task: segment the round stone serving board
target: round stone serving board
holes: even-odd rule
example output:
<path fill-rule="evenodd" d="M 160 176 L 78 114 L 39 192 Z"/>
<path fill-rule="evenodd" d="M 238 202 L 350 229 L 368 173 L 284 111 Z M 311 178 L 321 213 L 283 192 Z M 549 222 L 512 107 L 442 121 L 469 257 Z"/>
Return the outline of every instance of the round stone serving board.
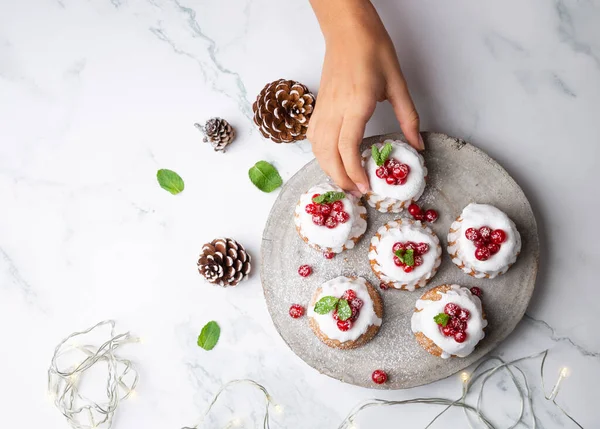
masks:
<path fill-rule="evenodd" d="M 443 134 L 423 133 L 427 149 L 423 154 L 428 168 L 428 187 L 418 203 L 425 208 L 435 208 L 441 217 L 431 226 L 443 245 L 442 264 L 437 274 L 426 287 L 413 292 L 379 289 L 379 283 L 371 270 L 367 256 L 370 239 L 378 228 L 386 222 L 409 214 L 381 214 L 368 206 L 368 230 L 355 248 L 337 255 L 331 260 L 326 260 L 321 254 L 307 246 L 298 236 L 293 219 L 294 210 L 300 195 L 317 183 L 325 181 L 326 177 L 315 160 L 311 161 L 286 183 L 272 209 L 263 233 L 261 276 L 266 302 L 276 328 L 290 348 L 304 361 L 322 373 L 347 383 L 371 388 L 400 389 L 427 384 L 455 374 L 488 353 L 510 334 L 523 316 L 533 292 L 538 267 L 539 249 L 536 222 L 528 200 L 519 186 L 498 163 L 474 146 Z M 322 283 L 340 275 L 357 275 L 368 279 L 382 295 L 385 305 L 383 324 L 377 336 L 363 347 L 347 351 L 330 348 L 318 340 L 309 327 L 308 318 L 292 319 L 288 313 L 290 305 L 296 303 L 307 306 L 315 288 Z M 469 287 L 477 285 L 483 289 L 483 302 L 489 323 L 485 337 L 469 357 L 442 359 L 428 354 L 416 341 L 409 325 L 416 300 L 430 287 L 453 282 Z M 503 210 L 515 223 L 522 237 L 522 251 L 516 263 L 507 273 L 492 280 L 486 279 L 478 280 L 465 274 L 451 262 L 446 250 L 447 234 L 450 225 L 469 202 L 489 203 Z M 387 138 L 405 140 L 401 133 L 364 138 L 362 150 Z M 389 381 L 380 387 L 370 380 L 374 369 L 383 369 L 389 374 Z M 300 277 L 296 271 L 302 263 L 313 266 L 313 274 L 307 278 Z"/>

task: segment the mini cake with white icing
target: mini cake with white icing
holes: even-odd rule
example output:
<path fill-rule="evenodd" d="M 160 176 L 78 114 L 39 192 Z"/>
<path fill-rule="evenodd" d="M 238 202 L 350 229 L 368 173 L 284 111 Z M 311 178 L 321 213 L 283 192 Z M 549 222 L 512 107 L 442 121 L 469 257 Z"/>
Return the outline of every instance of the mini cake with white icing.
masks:
<path fill-rule="evenodd" d="M 313 187 L 300 197 L 294 214 L 296 228 L 303 241 L 316 250 L 326 253 L 339 253 L 345 250 L 353 248 L 365 232 L 367 227 L 367 211 L 358 198 L 346 193 L 335 184 L 323 183 Z"/>
<path fill-rule="evenodd" d="M 502 211 L 492 205 L 471 203 L 466 207 L 458 218 L 451 225 L 448 236 L 448 251 L 454 263 L 466 273 L 477 278 L 494 278 L 499 275 L 506 273 L 515 262 L 521 250 L 521 238 L 513 221 Z"/>
<path fill-rule="evenodd" d="M 430 228 L 418 221 L 402 218 L 387 223 L 378 230 L 371 240 L 368 256 L 373 272 L 388 287 L 399 289 L 413 291 L 417 288 L 424 287 L 432 277 L 436 274 L 441 262 L 442 249 L 438 238 Z"/>
<path fill-rule="evenodd" d="M 365 169 L 369 179 L 371 189 L 365 196 L 367 203 L 381 212 L 389 212 L 398 213 L 420 198 L 425 189 L 427 172 L 423 158 L 413 147 L 401 141 L 386 140 L 382 143 L 377 143 L 362 153 L 362 164 Z"/>
<path fill-rule="evenodd" d="M 464 287 L 454 284 L 438 286 L 426 292 L 416 303 L 411 322 L 411 328 L 419 344 L 431 354 L 446 359 L 452 357 L 465 357 L 472 353 L 476 346 L 485 337 L 484 328 L 488 325 L 480 298 Z"/>
<path fill-rule="evenodd" d="M 309 323 L 311 328 L 319 339 L 330 347 L 342 349 L 352 349 L 363 345 L 372 339 L 377 333 L 382 323 L 383 313 L 383 303 L 377 291 L 364 278 L 340 276 L 324 283 L 316 289 L 311 300 L 308 311 Z"/>

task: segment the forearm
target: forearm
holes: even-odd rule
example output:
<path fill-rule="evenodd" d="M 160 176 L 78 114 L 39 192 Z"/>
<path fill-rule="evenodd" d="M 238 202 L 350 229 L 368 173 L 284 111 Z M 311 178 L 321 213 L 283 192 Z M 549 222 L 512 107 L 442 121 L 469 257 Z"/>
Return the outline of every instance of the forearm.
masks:
<path fill-rule="evenodd" d="M 376 31 L 378 27 L 373 20 L 380 24 L 382 24 L 375 9 L 369 0 L 309 0 L 317 18 L 322 32 L 326 41 L 330 39 L 336 35 L 343 34 L 348 31 Z"/>

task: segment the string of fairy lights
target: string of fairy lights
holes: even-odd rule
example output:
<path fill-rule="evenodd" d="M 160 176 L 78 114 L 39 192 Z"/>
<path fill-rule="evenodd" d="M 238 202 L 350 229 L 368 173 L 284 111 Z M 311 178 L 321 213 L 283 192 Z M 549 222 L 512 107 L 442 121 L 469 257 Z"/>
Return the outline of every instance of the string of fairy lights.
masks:
<path fill-rule="evenodd" d="M 115 333 L 115 321 L 109 320 L 101 322 L 85 331 L 73 333 L 59 343 L 55 350 L 48 373 L 48 391 L 56 406 L 74 429 L 109 429 L 120 402 L 134 394 L 138 379 L 137 371 L 130 361 L 119 356 L 116 351 L 123 345 L 140 341 L 128 332 L 119 334 Z M 500 429 L 483 410 L 483 399 L 486 385 L 497 374 L 504 372 L 508 375 L 518 394 L 519 412 L 509 429 L 515 428 L 521 423 L 532 429 L 538 428 L 533 402 L 533 390 L 525 373 L 516 365 L 525 361 L 540 359 L 540 378 L 545 400 L 552 402 L 577 428 L 584 428 L 556 402 L 563 380 L 571 374 L 568 368 L 563 367 L 549 394 L 545 393 L 544 372 L 548 349 L 541 352 L 510 361 L 495 356 L 484 359 L 470 372 L 462 372 L 460 376 L 462 395 L 454 399 L 431 397 L 414 398 L 399 401 L 376 399 L 367 400 L 355 406 L 338 427 L 338 429 L 357 429 L 357 419 L 362 412 L 373 407 L 391 407 L 413 404 L 425 404 L 445 407 L 424 427 L 429 428 L 451 408 L 462 408 L 468 428 Z M 230 381 L 219 389 L 196 424 L 181 429 L 202 429 L 205 420 L 225 391 L 240 385 L 247 385 L 261 392 L 265 402 L 262 429 L 270 429 L 271 408 L 276 413 L 282 413 L 283 408 L 277 404 L 264 386 L 252 380 L 244 379 Z M 103 363 L 108 367 L 106 382 L 106 398 L 98 403 L 81 393 L 81 384 L 87 372 L 97 365 Z M 97 346 L 84 341 L 88 335 L 106 326 L 110 327 L 109 338 Z M 61 364 L 60 359 L 73 352 L 79 354 L 80 358 L 75 364 Z M 225 429 L 239 428 L 242 424 L 241 418 L 235 418 L 226 425 Z"/>

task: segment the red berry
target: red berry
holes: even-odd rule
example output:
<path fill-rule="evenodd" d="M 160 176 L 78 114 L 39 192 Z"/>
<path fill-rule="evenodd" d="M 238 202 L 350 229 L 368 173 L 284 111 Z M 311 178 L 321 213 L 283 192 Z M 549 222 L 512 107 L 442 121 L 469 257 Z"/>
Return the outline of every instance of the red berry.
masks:
<path fill-rule="evenodd" d="M 315 194 L 314 194 L 311 199 L 312 200 L 313 200 L 321 195 L 322 194 L 317 194 L 319 193 Z"/>
<path fill-rule="evenodd" d="M 480 239 L 481 237 L 478 231 L 473 228 L 468 228 L 465 232 L 465 236 L 468 240 L 473 241 Z"/>
<path fill-rule="evenodd" d="M 307 204 L 305 208 L 306 213 L 311 214 L 316 214 L 320 212 L 317 205 L 315 204 Z"/>
<path fill-rule="evenodd" d="M 500 244 L 504 242 L 506 240 L 507 236 L 505 232 L 501 229 L 495 229 L 491 234 L 491 241 L 496 244 Z"/>
<path fill-rule="evenodd" d="M 416 250 L 418 246 L 415 242 L 410 241 L 405 243 L 405 249 L 407 250 L 411 250 L 415 251 Z"/>
<path fill-rule="evenodd" d="M 457 304 L 453 303 L 447 303 L 444 308 L 444 313 L 450 316 L 455 316 L 459 313 L 460 309 L 460 308 Z"/>
<path fill-rule="evenodd" d="M 329 259 L 333 259 L 335 257 L 335 253 L 333 252 L 324 252 L 323 254 L 324 258 Z"/>
<path fill-rule="evenodd" d="M 356 298 L 356 294 L 354 290 L 350 289 L 347 289 L 342 296 L 342 298 L 348 300 L 348 301 L 352 300 Z"/>
<path fill-rule="evenodd" d="M 466 340 L 467 336 L 465 332 L 459 331 L 454 334 L 454 338 L 456 342 L 461 343 L 462 343 Z"/>
<path fill-rule="evenodd" d="M 488 226 L 484 226 L 479 229 L 479 233 L 482 239 L 486 241 L 489 241 L 492 230 Z"/>
<path fill-rule="evenodd" d="M 456 331 L 463 332 L 464 332 L 467 326 L 467 324 L 456 317 L 451 318 L 449 325 Z"/>
<path fill-rule="evenodd" d="M 481 297 L 482 295 L 482 290 L 478 287 L 471 287 L 470 290 L 472 294 L 478 297 Z"/>
<path fill-rule="evenodd" d="M 344 209 L 344 203 L 341 201 L 335 201 L 332 205 L 333 210 L 338 212 L 342 212 Z"/>
<path fill-rule="evenodd" d="M 448 325 L 444 327 L 441 327 L 442 334 L 447 337 L 454 336 L 454 335 L 456 331 L 449 325 Z"/>
<path fill-rule="evenodd" d="M 489 249 L 491 255 L 497 254 L 500 249 L 500 245 L 492 242 L 492 243 L 487 244 L 487 248 Z"/>
<path fill-rule="evenodd" d="M 390 287 L 386 284 L 387 283 L 381 282 L 379 286 L 381 290 L 386 290 Z"/>
<path fill-rule="evenodd" d="M 422 243 L 418 243 L 418 244 L 415 248 L 417 255 L 423 255 L 428 252 L 429 248 L 429 246 L 427 243 L 421 242 Z"/>
<path fill-rule="evenodd" d="M 465 322 L 470 318 L 470 313 L 469 311 L 465 309 L 461 309 L 457 317 L 462 321 Z"/>
<path fill-rule="evenodd" d="M 385 178 L 387 184 L 392 185 L 396 185 L 397 183 L 397 179 L 392 176 L 389 176 Z"/>
<path fill-rule="evenodd" d="M 404 244 L 400 242 L 396 242 L 393 246 L 392 248 L 393 252 L 395 252 L 399 250 L 403 250 L 404 248 Z"/>
<path fill-rule="evenodd" d="M 487 247 L 487 245 L 486 241 L 481 238 L 479 238 L 475 240 L 474 239 L 473 243 L 475 246 L 476 247 Z"/>
<path fill-rule="evenodd" d="M 433 210 L 434 209 L 430 209 L 426 211 L 425 216 L 425 217 L 428 222 L 433 223 L 438 219 L 438 215 L 437 211 Z"/>
<path fill-rule="evenodd" d="M 324 204 L 320 205 L 320 213 L 326 216 L 330 215 L 332 211 L 332 205 L 330 204 Z"/>
<path fill-rule="evenodd" d="M 402 185 L 403 185 L 407 182 L 407 178 L 402 178 L 404 179 L 398 179 L 397 184 Z"/>
<path fill-rule="evenodd" d="M 415 216 L 421 213 L 421 208 L 415 203 L 411 203 L 408 208 L 409 213 L 414 217 Z"/>
<path fill-rule="evenodd" d="M 312 220 L 314 224 L 321 226 L 325 224 L 325 216 L 321 214 L 316 214 L 312 216 Z"/>
<path fill-rule="evenodd" d="M 374 383 L 379 384 L 384 384 L 387 380 L 388 376 L 387 375 L 384 371 L 380 370 L 375 370 L 372 374 L 372 379 Z"/>
<path fill-rule="evenodd" d="M 382 167 L 377 168 L 376 172 L 376 176 L 382 179 L 384 179 L 388 176 L 388 172 L 386 168 L 382 166 Z"/>
<path fill-rule="evenodd" d="M 402 260 L 395 255 L 393 257 L 393 261 L 396 266 L 400 267 L 404 266 L 404 264 Z"/>
<path fill-rule="evenodd" d="M 481 261 L 485 261 L 489 259 L 491 255 L 490 250 L 486 247 L 480 246 L 482 247 L 477 247 L 475 254 L 476 259 L 480 260 Z"/>
<path fill-rule="evenodd" d="M 344 211 L 336 213 L 334 217 L 338 223 L 345 223 L 350 219 L 350 215 L 347 212 Z"/>
<path fill-rule="evenodd" d="M 364 303 L 363 302 L 360 298 L 355 298 L 351 300 L 350 301 L 349 299 L 351 308 L 355 308 L 359 311 L 362 307 Z"/>
<path fill-rule="evenodd" d="M 337 321 L 338 319 L 339 321 L 339 315 L 337 309 L 338 308 L 334 309 L 333 313 L 332 314 L 333 319 Z"/>
<path fill-rule="evenodd" d="M 298 274 L 302 277 L 308 277 L 312 272 L 312 268 L 308 265 L 303 265 L 298 268 Z"/>
<path fill-rule="evenodd" d="M 330 229 L 334 229 L 338 224 L 338 222 L 336 218 L 332 216 L 331 216 L 327 218 L 325 222 L 325 226 Z"/>
<path fill-rule="evenodd" d="M 421 266 L 423 264 L 423 260 L 422 256 L 418 255 L 414 257 L 414 263 L 415 267 Z"/>
<path fill-rule="evenodd" d="M 384 167 L 387 169 L 392 169 L 399 164 L 398 163 L 394 158 L 388 158 L 384 163 Z"/>
<path fill-rule="evenodd" d="M 409 171 L 409 166 L 405 164 L 401 164 L 396 166 L 395 166 L 392 171 L 393 176 L 397 178 L 398 179 L 406 179 L 408 175 Z"/>
<path fill-rule="evenodd" d="M 403 267 L 403 269 L 405 273 L 409 273 L 413 271 L 414 269 L 414 267 L 413 266 L 409 266 L 407 265 Z"/>
<path fill-rule="evenodd" d="M 289 315 L 293 318 L 299 318 L 303 316 L 305 312 L 304 307 L 298 304 L 294 304 L 290 307 L 289 311 Z"/>
<path fill-rule="evenodd" d="M 337 321 L 337 326 L 339 330 L 343 331 L 347 331 L 352 328 L 353 322 L 349 319 L 344 321 L 340 320 Z"/>
<path fill-rule="evenodd" d="M 358 308 L 351 306 L 351 317 L 348 319 L 351 320 L 353 323 L 358 318 L 360 311 Z"/>

